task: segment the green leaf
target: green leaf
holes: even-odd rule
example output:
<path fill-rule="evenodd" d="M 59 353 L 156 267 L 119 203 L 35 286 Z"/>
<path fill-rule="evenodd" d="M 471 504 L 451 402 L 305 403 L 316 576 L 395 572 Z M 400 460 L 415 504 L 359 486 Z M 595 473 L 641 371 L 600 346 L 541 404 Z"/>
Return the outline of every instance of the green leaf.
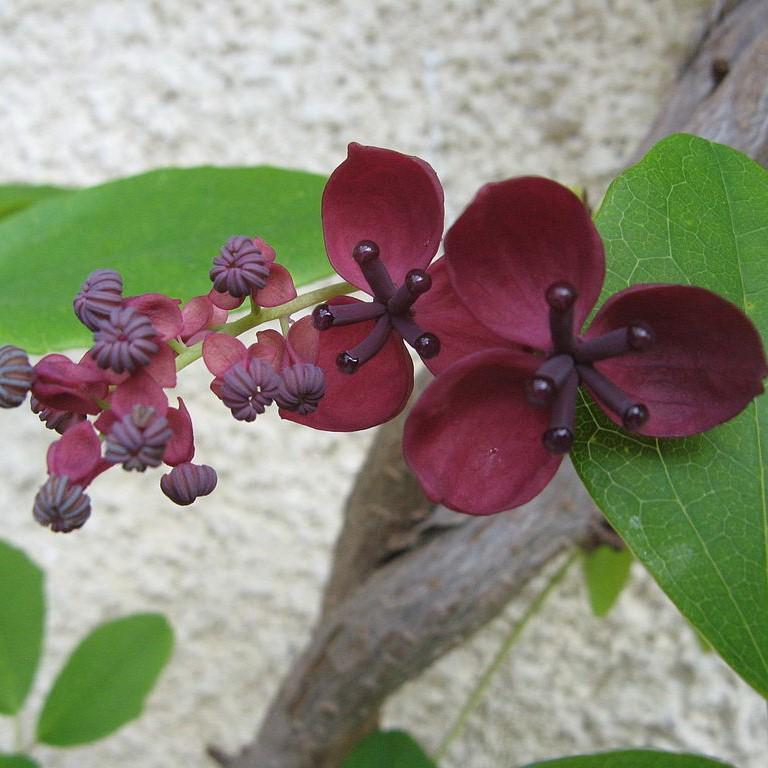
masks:
<path fill-rule="evenodd" d="M 232 235 L 260 236 L 276 249 L 278 261 L 290 270 L 298 286 L 333 273 L 324 252 L 320 218 L 320 199 L 325 180 L 322 176 L 268 167 L 246 168 L 204 168 L 159 170 L 44 200 L 0 223 L 0 340 L 37 352 L 91 345 L 93 335 L 74 318 L 71 300 L 90 270 L 111 267 L 124 275 L 126 295 L 157 291 L 184 300 L 210 291 L 209 269 L 222 244 Z"/>
<path fill-rule="evenodd" d="M 341 768 L 436 768 L 436 765 L 410 735 L 402 731 L 393 730 L 375 732 L 364 739 L 344 761 Z"/>
<path fill-rule="evenodd" d="M 606 616 L 616 602 L 623 589 L 627 583 L 633 558 L 631 552 L 627 549 L 617 550 L 609 546 L 601 546 L 584 554 L 584 574 L 591 607 L 595 616 L 601 617 Z"/>
<path fill-rule="evenodd" d="M 739 675 L 763 695 L 768 695 L 768 430 L 768 399 L 760 397 L 732 421 L 705 434 L 686 439 L 655 440 L 628 435 L 617 430 L 587 397 L 580 404 L 573 461 L 589 492 L 612 524 L 678 607 Z M 677 135 L 660 142 L 641 162 L 615 179 L 595 220 L 606 244 L 608 272 L 604 296 L 637 282 L 694 283 L 718 293 L 744 309 L 766 339 L 768 331 L 768 173 L 745 156 L 729 148 L 691 136 Z"/>
<path fill-rule="evenodd" d="M 0 755 L 0 768 L 39 768 L 39 764 L 27 756 L 19 754 L 15 754 L 13 755 Z"/>
<path fill-rule="evenodd" d="M 30 689 L 37 667 L 42 647 L 44 629 L 45 603 L 43 584 L 44 576 L 42 571 L 21 551 L 0 540 L 0 634 L 0 713 L 8 715 L 15 714 L 21 707 Z"/>
<path fill-rule="evenodd" d="M 52 746 L 70 746 L 94 741 L 106 736 L 141 714 L 145 700 L 170 657 L 173 644 L 172 630 L 165 618 L 157 614 L 137 614 L 102 624 L 86 637 L 75 650 L 60 673 L 47 697 L 37 724 L 37 739 Z"/>
<path fill-rule="evenodd" d="M 0 185 L 0 219 L 18 212 L 44 199 L 67 193 L 72 190 L 51 186 L 40 186 L 16 184 Z"/>
<path fill-rule="evenodd" d="M 563 758 L 528 764 L 522 768 L 733 768 L 728 764 L 716 760 L 696 755 L 671 753 L 653 750 L 624 750 Z"/>

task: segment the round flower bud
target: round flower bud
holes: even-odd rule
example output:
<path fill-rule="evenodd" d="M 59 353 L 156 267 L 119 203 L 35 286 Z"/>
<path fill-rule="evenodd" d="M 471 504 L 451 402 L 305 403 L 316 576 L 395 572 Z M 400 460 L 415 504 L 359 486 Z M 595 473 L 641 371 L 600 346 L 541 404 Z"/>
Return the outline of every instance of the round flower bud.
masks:
<path fill-rule="evenodd" d="M 245 363 L 237 363 L 225 373 L 219 395 L 224 403 L 231 411 L 235 419 L 249 422 L 254 421 L 257 415 L 263 414 L 267 406 L 271 404 L 278 394 L 281 382 L 281 378 L 268 363 L 260 359 L 254 358 Z"/>
<path fill-rule="evenodd" d="M 0 407 L 5 408 L 17 407 L 23 402 L 34 380 L 34 371 L 25 352 L 20 348 L 10 345 L 0 346 Z"/>
<path fill-rule="evenodd" d="M 210 278 L 213 282 L 215 290 L 240 298 L 248 296 L 252 291 L 264 288 L 270 271 L 270 265 L 268 260 L 260 249 L 249 237 L 237 236 L 229 239 L 221 249 L 219 254 L 213 261 L 214 266 L 209 273 Z"/>
<path fill-rule="evenodd" d="M 67 477 L 50 476 L 36 495 L 33 508 L 33 516 L 39 524 L 50 527 L 51 531 L 66 533 L 82 527 L 91 514 L 91 505 L 90 498 L 79 485 L 70 485 Z"/>
<path fill-rule="evenodd" d="M 307 363 L 299 363 L 287 367 L 282 373 L 282 379 L 278 393 L 275 399 L 281 409 L 297 412 L 301 415 L 311 414 L 316 410 L 319 402 L 325 393 L 325 377 L 322 369 L 315 365 Z"/>
<path fill-rule="evenodd" d="M 109 319 L 112 312 L 121 306 L 122 300 L 123 283 L 120 274 L 113 270 L 107 269 L 99 269 L 89 274 L 81 286 L 73 301 L 73 306 L 75 313 L 80 321 L 93 331 L 97 331 L 102 322 Z"/>
<path fill-rule="evenodd" d="M 166 418 L 155 416 L 154 408 L 136 404 L 130 414 L 125 415 L 120 421 L 114 424 L 107 438 L 105 457 L 107 461 L 116 464 L 120 463 L 125 470 L 145 471 L 147 467 L 156 467 L 160 465 L 167 445 L 173 436 L 173 432 Z"/>
<path fill-rule="evenodd" d="M 30 399 L 30 403 L 32 412 L 38 414 L 40 421 L 44 423 L 47 428 L 54 430 L 60 434 L 64 434 L 69 428 L 85 420 L 86 416 L 82 414 L 59 410 L 43 406 L 33 394 Z"/>
<path fill-rule="evenodd" d="M 199 497 L 210 494 L 215 488 L 217 484 L 217 474 L 212 467 L 205 465 L 196 465 L 192 463 L 184 463 L 176 466 L 168 473 L 162 476 L 160 482 L 161 490 L 170 500 L 179 505 L 184 506 L 191 504 Z"/>
<path fill-rule="evenodd" d="M 159 349 L 155 339 L 157 334 L 149 318 L 141 314 L 131 307 L 123 307 L 115 310 L 110 314 L 109 319 L 104 321 L 94 335 L 95 344 L 92 349 L 92 355 L 98 366 L 105 369 L 109 369 L 119 374 L 127 371 L 131 373 L 141 366 L 147 365 Z"/>

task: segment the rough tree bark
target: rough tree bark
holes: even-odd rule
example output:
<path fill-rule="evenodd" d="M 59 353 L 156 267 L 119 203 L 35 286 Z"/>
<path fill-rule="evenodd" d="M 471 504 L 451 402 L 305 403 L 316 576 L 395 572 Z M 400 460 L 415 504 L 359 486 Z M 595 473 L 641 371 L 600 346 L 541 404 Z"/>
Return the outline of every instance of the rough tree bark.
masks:
<path fill-rule="evenodd" d="M 405 466 L 399 453 L 403 416 L 380 429 L 349 498 L 320 615 L 309 643 L 285 678 L 253 742 L 232 758 L 213 748 L 210 755 L 227 768 L 337 768 L 351 745 L 376 725 L 379 710 L 386 697 L 498 614 L 526 583 L 560 553 L 593 537 L 599 517 L 567 464 L 541 497 L 515 511 L 487 518 L 467 518 L 440 508 L 432 509 Z M 764 0 L 716 0 L 699 41 L 653 126 L 639 147 L 637 157 L 663 135 L 684 130 L 734 146 L 765 164 L 768 160 L 768 2 Z"/>

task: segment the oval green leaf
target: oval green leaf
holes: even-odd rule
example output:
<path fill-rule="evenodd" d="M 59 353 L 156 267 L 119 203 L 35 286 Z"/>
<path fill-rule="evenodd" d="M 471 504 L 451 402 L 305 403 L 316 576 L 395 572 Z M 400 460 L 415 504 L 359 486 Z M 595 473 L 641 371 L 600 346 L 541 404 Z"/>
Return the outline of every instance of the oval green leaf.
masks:
<path fill-rule="evenodd" d="M 705 434 L 686 439 L 662 440 L 639 438 L 618 431 L 586 397 L 581 401 L 572 460 L 590 493 L 608 519 L 678 607 L 735 671 L 764 696 L 768 693 L 768 401 L 763 395 L 732 421 Z M 727 147 L 687 135 L 676 135 L 658 143 L 640 163 L 613 181 L 595 221 L 606 243 L 608 273 L 603 297 L 637 282 L 693 283 L 717 292 L 745 310 L 764 337 L 768 338 L 768 173 L 747 157 Z"/>
<path fill-rule="evenodd" d="M 393 730 L 391 731 L 379 731 L 371 734 L 358 744 L 351 754 L 344 761 L 341 768 L 436 768 L 436 765 L 410 735 L 402 731 Z"/>
<path fill-rule="evenodd" d="M 89 271 L 106 266 L 122 273 L 127 294 L 158 292 L 184 300 L 210 291 L 208 273 L 214 257 L 229 236 L 240 234 L 262 237 L 276 249 L 278 261 L 289 269 L 299 286 L 333 273 L 324 252 L 320 218 L 320 201 L 325 179 L 318 175 L 269 167 L 241 168 L 163 169 L 46 199 L 0 222 L 0 339 L 38 353 L 91 345 L 93 335 L 74 318 L 72 299 Z"/>
<path fill-rule="evenodd" d="M 67 189 L 53 186 L 41 186 L 16 184 L 0 185 L 0 219 L 19 212 L 42 200 L 71 191 Z"/>
<path fill-rule="evenodd" d="M 587 755 L 561 758 L 528 764 L 522 768 L 733 768 L 729 764 L 709 758 L 690 754 L 683 754 L 671 753 L 654 750 L 623 750 Z"/>
<path fill-rule="evenodd" d="M 39 768 L 39 764 L 27 756 L 19 754 L 15 754 L 13 755 L 0 755 L 0 768 Z"/>
<path fill-rule="evenodd" d="M 29 691 L 37 668 L 43 641 L 45 609 L 45 602 L 42 571 L 21 551 L 0 540 L 0 643 L 0 714 L 14 715 L 21 707 Z"/>
<path fill-rule="evenodd" d="M 79 644 L 58 676 L 45 702 L 37 724 L 37 739 L 52 746 L 67 746 L 87 743 L 105 737 L 141 714 L 145 700 L 170 657 L 173 645 L 172 629 L 164 617 L 157 614 L 137 614 L 106 623 L 98 627 Z"/>
<path fill-rule="evenodd" d="M 603 617 L 607 615 L 615 604 L 628 581 L 633 557 L 628 549 L 617 550 L 609 546 L 601 546 L 584 554 L 584 576 L 590 603 L 594 616 Z"/>

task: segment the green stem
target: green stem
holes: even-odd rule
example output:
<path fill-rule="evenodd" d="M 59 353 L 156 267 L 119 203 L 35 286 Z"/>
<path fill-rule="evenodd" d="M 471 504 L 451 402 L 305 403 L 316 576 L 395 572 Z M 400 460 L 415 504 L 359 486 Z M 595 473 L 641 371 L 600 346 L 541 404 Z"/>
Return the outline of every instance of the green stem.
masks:
<path fill-rule="evenodd" d="M 455 741 L 462 733 L 469 718 L 480 702 L 487 690 L 494 676 L 529 622 L 541 609 L 547 598 L 562 581 L 572 563 L 577 559 L 580 550 L 576 549 L 551 577 L 542 591 L 534 598 L 518 621 L 513 625 L 487 668 L 478 680 L 454 722 L 434 753 L 434 758 L 437 763 L 444 758 Z"/>
<path fill-rule="evenodd" d="M 352 293 L 359 289 L 347 282 L 341 282 L 300 295 L 291 301 L 275 307 L 267 308 L 252 308 L 249 313 L 225 325 L 215 328 L 216 331 L 234 336 L 238 336 L 264 323 L 290 316 L 291 314 L 324 302 L 337 296 Z M 176 357 L 176 368 L 178 372 L 202 356 L 202 341 L 192 346 L 186 348 Z"/>

